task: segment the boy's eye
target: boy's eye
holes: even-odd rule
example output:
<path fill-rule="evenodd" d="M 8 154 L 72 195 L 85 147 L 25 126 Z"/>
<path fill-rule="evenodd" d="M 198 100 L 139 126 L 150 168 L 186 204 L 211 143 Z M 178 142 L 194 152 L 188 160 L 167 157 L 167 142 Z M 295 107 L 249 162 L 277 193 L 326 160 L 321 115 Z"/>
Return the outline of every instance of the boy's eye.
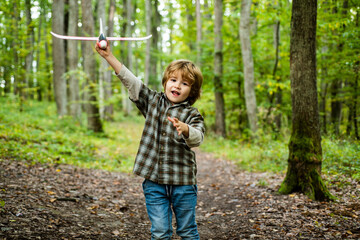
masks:
<path fill-rule="evenodd" d="M 176 79 L 170 79 L 170 81 L 175 82 L 176 82 Z"/>
<path fill-rule="evenodd" d="M 188 84 L 190 83 L 184 82 L 182 83 L 186 86 L 190 85 Z"/>

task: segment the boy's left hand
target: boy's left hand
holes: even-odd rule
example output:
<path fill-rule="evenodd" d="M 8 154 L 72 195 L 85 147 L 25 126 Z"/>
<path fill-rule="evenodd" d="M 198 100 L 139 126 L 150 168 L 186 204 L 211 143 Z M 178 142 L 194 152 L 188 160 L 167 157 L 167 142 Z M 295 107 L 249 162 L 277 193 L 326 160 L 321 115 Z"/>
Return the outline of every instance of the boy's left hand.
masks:
<path fill-rule="evenodd" d="M 173 123 L 173 125 L 176 129 L 178 133 L 178 135 L 179 135 L 183 134 L 187 139 L 189 136 L 189 129 L 188 125 L 180 121 L 176 118 L 174 118 L 168 117 L 168 120 Z"/>

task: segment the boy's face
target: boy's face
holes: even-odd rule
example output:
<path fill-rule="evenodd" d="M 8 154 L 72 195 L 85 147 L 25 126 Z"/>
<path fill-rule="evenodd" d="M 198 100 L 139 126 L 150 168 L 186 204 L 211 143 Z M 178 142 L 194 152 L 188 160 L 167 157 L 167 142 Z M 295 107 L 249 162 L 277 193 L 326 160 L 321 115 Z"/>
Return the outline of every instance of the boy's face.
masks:
<path fill-rule="evenodd" d="M 191 87 L 190 83 L 186 80 L 182 78 L 182 75 L 180 71 L 176 71 L 170 75 L 165 85 L 165 93 L 168 99 L 174 104 L 183 102 L 187 99 L 190 93 Z"/>

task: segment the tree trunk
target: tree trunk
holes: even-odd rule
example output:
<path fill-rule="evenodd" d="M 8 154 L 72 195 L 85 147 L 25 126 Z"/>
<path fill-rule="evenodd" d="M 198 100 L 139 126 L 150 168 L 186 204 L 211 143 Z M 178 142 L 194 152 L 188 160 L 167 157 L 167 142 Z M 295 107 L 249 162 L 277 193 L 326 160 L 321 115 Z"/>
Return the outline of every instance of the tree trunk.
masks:
<path fill-rule="evenodd" d="M 200 0 L 196 0 L 196 24 L 197 32 L 196 45 L 197 53 L 196 62 L 199 68 L 201 68 L 201 60 L 202 52 L 201 48 L 202 34 L 202 29 L 201 10 L 201 5 Z"/>
<path fill-rule="evenodd" d="M 27 97 L 33 98 L 34 95 L 32 90 L 33 86 L 32 70 L 33 58 L 34 53 L 33 55 L 34 36 L 34 32 L 31 14 L 31 4 L 30 0 L 26 0 L 25 2 L 26 10 L 25 9 L 26 14 L 27 34 L 25 46 L 26 51 L 25 62 L 25 71 L 26 69 L 25 78 L 24 91 L 23 93 L 25 98 L 29 98 Z"/>
<path fill-rule="evenodd" d="M 360 65 L 360 61 L 356 61 L 355 63 L 354 70 L 355 74 L 354 91 L 354 110 L 353 114 L 354 116 L 353 120 L 354 126 L 355 136 L 357 140 L 360 140 L 360 138 L 358 130 L 358 121 L 357 112 L 359 99 L 358 95 L 358 89 L 359 75 Z M 359 9 L 357 10 L 355 26 L 358 28 L 359 26 L 359 17 L 360 13 Z M 359 55 L 359 49 L 356 50 L 356 55 L 360 56 Z"/>
<path fill-rule="evenodd" d="M 214 28 L 215 38 L 215 45 L 214 68 L 214 75 L 215 97 L 215 102 L 216 106 L 215 111 L 216 111 L 215 116 L 216 117 L 215 122 L 215 133 L 220 136 L 226 137 L 226 131 L 225 118 L 224 105 L 225 105 L 224 101 L 222 80 L 223 68 L 223 46 L 222 33 L 221 31 L 223 23 L 223 4 L 222 0 L 215 0 L 214 11 L 215 9 L 215 24 Z"/>
<path fill-rule="evenodd" d="M 276 20 L 276 22 L 274 25 L 274 40 L 275 56 L 275 60 L 273 72 L 273 79 L 279 84 L 281 80 L 280 77 L 277 77 L 277 72 L 279 59 L 280 59 L 279 55 L 280 35 L 280 20 Z M 282 104 L 282 91 L 280 87 L 276 87 L 275 98 L 275 104 L 276 108 L 279 108 Z M 281 113 L 278 113 L 275 118 L 276 131 L 279 132 L 281 129 L 281 117 L 282 117 Z"/>
<path fill-rule="evenodd" d="M 167 2 L 168 14 L 168 20 L 167 27 L 169 31 L 169 41 L 168 39 L 169 45 L 169 54 L 173 54 L 174 52 L 173 36 L 174 34 L 174 26 L 176 23 L 176 16 L 174 16 L 176 11 L 177 10 L 173 8 L 173 3 L 169 1 Z"/>
<path fill-rule="evenodd" d="M 105 72 L 104 95 L 105 103 L 104 118 L 107 120 L 113 120 L 113 104 L 108 102 L 111 99 L 112 95 L 112 71 L 108 68 Z M 109 12 L 108 23 L 108 29 L 106 34 L 109 36 L 113 36 L 114 30 L 114 26 L 115 6 L 115 0 L 110 0 Z M 113 44 L 114 43 L 110 42 L 110 46 L 112 49 Z"/>
<path fill-rule="evenodd" d="M 50 64 L 51 60 L 49 48 L 50 43 L 49 42 L 46 38 L 44 42 L 45 57 L 46 73 L 47 79 L 50 79 L 51 75 L 50 73 L 51 71 L 51 66 Z M 48 101 L 53 101 L 54 99 L 54 97 L 52 93 L 52 85 L 53 81 L 49 80 L 46 81 L 46 85 L 45 87 L 47 96 L 46 97 Z M 47 29 L 45 26 L 43 29 L 43 34 L 45 37 L 48 33 Z M 48 20 L 48 18 L 44 15 L 45 22 L 49 21 Z"/>
<path fill-rule="evenodd" d="M 74 73 L 70 73 L 69 82 L 69 105 L 70 113 L 76 120 L 80 120 L 81 118 L 80 92 L 79 85 L 79 76 L 75 72 L 78 66 L 78 41 L 68 41 L 67 53 L 68 57 L 68 63 L 69 71 Z M 78 4 L 77 0 L 69 0 L 69 14 L 68 31 L 68 35 L 73 36 L 77 36 L 78 22 Z"/>
<path fill-rule="evenodd" d="M 105 106 L 104 102 L 105 96 L 104 81 L 105 83 L 105 72 L 108 67 L 108 65 L 107 61 L 103 58 L 100 59 L 99 76 L 99 88 L 98 86 L 99 92 L 99 107 L 100 119 L 104 119 Z M 100 25 L 100 20 L 98 19 L 102 19 L 102 22 L 103 26 L 102 26 L 105 36 L 107 36 L 106 33 L 106 25 L 105 27 L 106 19 L 105 9 L 106 3 L 105 5 L 105 0 L 98 0 L 97 3 L 97 12 L 98 18 L 97 20 Z"/>
<path fill-rule="evenodd" d="M 157 88 L 161 82 L 158 78 L 157 73 L 158 63 L 158 59 L 157 55 L 159 50 L 158 48 L 159 38 L 159 33 L 157 29 L 160 25 L 161 21 L 161 16 L 158 9 L 159 2 L 158 0 L 154 0 L 152 4 L 152 13 L 151 18 L 152 16 L 151 29 L 152 36 L 151 41 L 152 39 L 151 47 L 152 45 L 150 64 L 149 85 L 153 87 L 153 88 Z"/>
<path fill-rule="evenodd" d="M 132 1 L 128 0 L 126 2 L 126 10 L 127 8 L 126 14 L 127 12 L 126 19 L 127 23 L 126 32 L 126 36 L 131 37 L 132 33 L 132 25 L 131 23 L 133 18 L 133 14 L 134 8 L 132 4 Z M 133 56 L 132 45 L 132 41 L 127 41 L 127 62 L 129 70 L 133 72 L 134 71 L 133 66 Z M 128 92 L 126 90 L 126 97 L 125 101 L 126 105 L 126 111 L 127 115 L 130 115 L 132 111 L 132 104 L 128 96 Z"/>
<path fill-rule="evenodd" d="M 123 0 L 122 3 L 122 21 L 121 35 L 124 36 L 126 35 L 127 21 L 126 22 L 127 12 L 127 7 L 126 9 L 127 4 L 125 3 L 129 0 Z M 128 60 L 126 50 L 126 43 L 125 41 L 121 41 L 120 43 L 121 47 L 120 51 L 122 60 L 123 60 L 123 64 L 126 66 L 128 66 Z M 122 110 L 125 115 L 127 113 L 126 109 L 127 105 L 127 102 L 126 97 L 127 99 L 126 88 L 123 86 L 121 86 L 122 106 Z"/>
<path fill-rule="evenodd" d="M 330 86 L 331 100 L 331 118 L 332 130 L 335 135 L 339 135 L 340 133 L 340 127 L 342 115 L 342 106 L 341 95 L 343 83 L 342 78 L 344 76 L 334 79 Z M 344 24 L 343 29 L 343 30 L 339 32 L 339 39 L 337 48 L 339 53 L 343 52 L 344 48 L 344 41 L 342 37 L 341 37 L 345 31 L 345 26 Z M 348 0 L 344 0 L 343 2 L 341 15 L 344 17 L 346 16 L 348 9 Z M 334 8 L 334 11 L 337 11 L 337 8 Z"/>
<path fill-rule="evenodd" d="M 322 131 L 325 134 L 327 134 L 327 118 L 326 105 L 327 95 L 328 85 L 327 81 L 328 75 L 328 70 L 326 66 L 322 67 L 322 76 L 320 80 L 320 105 L 319 103 L 321 120 L 320 122 Z M 326 54 L 328 51 L 328 47 L 326 46 L 324 46 L 321 50 L 323 54 Z M 326 57 L 324 55 L 321 59 L 325 61 Z"/>
<path fill-rule="evenodd" d="M 187 44 L 191 52 L 193 52 L 196 46 L 194 46 L 194 43 L 191 36 L 193 34 L 191 25 L 194 21 L 194 18 L 193 13 L 191 7 L 192 9 L 193 5 L 192 2 L 189 1 L 185 3 L 186 13 L 186 24 L 188 27 L 188 32 L 190 32 L 190 34 L 188 33 L 186 33 L 188 37 L 187 42 L 188 42 Z M 161 38 L 161 35 L 160 36 Z M 161 44 L 161 41 L 160 42 Z"/>
<path fill-rule="evenodd" d="M 330 86 L 331 102 L 331 121 L 332 131 L 335 135 L 339 135 L 340 131 L 341 114 L 342 110 L 342 103 L 339 96 L 342 88 L 342 83 L 341 79 L 334 79 Z"/>
<path fill-rule="evenodd" d="M 279 190 L 280 193 L 287 194 L 297 191 L 304 193 L 310 198 L 314 200 L 328 200 L 334 198 L 327 189 L 321 178 L 322 153 L 318 106 L 316 78 L 316 28 L 317 6 L 317 0 L 294 0 L 292 7 L 291 29 L 290 50 L 290 71 L 292 106 L 293 113 L 292 118 L 292 132 L 289 144 L 289 153 L 287 174 Z"/>
<path fill-rule="evenodd" d="M 251 45 L 250 34 L 251 36 L 250 29 L 251 26 L 250 23 L 251 3 L 252 4 L 251 0 L 243 0 L 241 8 L 240 31 L 241 46 L 244 69 L 244 83 L 245 99 L 247 111 L 248 118 L 251 130 L 254 135 L 257 130 L 257 107 L 255 91 L 254 86 L 254 66 Z"/>
<path fill-rule="evenodd" d="M 52 52 L 53 56 L 53 77 L 54 91 L 55 99 L 57 107 L 57 113 L 60 117 L 67 114 L 67 95 L 66 80 L 63 76 L 65 72 L 65 55 L 64 40 L 52 37 L 53 43 L 53 48 Z M 64 35 L 64 0 L 54 0 L 52 8 L 52 31 L 58 34 Z"/>
<path fill-rule="evenodd" d="M 94 43 L 90 41 L 83 42 L 84 45 L 83 50 L 84 67 L 84 71 L 86 75 L 88 92 L 87 93 L 87 102 L 86 106 L 87 110 L 88 130 L 89 129 L 95 132 L 103 132 L 102 123 L 101 123 L 96 93 L 96 65 L 93 46 Z M 94 21 L 92 8 L 91 1 L 83 0 L 81 1 L 82 9 L 83 31 L 84 35 L 90 36 L 94 36 Z"/>
<path fill-rule="evenodd" d="M 45 17 L 46 9 L 42 7 L 41 2 L 40 4 L 40 13 L 38 26 L 37 43 L 39 45 L 41 44 L 42 38 L 43 24 Z M 40 101 L 42 101 L 43 97 L 43 87 L 44 83 L 40 83 L 38 80 L 36 83 L 37 100 Z M 39 73 L 40 71 L 40 48 L 37 48 L 36 53 L 36 58 L 37 56 L 36 63 L 36 72 Z"/>
<path fill-rule="evenodd" d="M 355 73 L 355 77 L 354 90 L 354 98 L 353 96 L 354 101 L 353 116 L 354 116 L 353 120 L 355 136 L 357 140 L 360 140 L 360 138 L 358 130 L 357 110 L 358 106 L 358 88 L 359 76 L 360 62 L 356 60 L 354 69 Z"/>
<path fill-rule="evenodd" d="M 152 40 L 150 39 L 148 39 L 146 43 L 146 47 L 145 66 L 145 76 L 144 81 L 145 85 L 149 85 L 150 69 L 151 46 Z M 151 8 L 151 0 L 145 0 L 146 22 L 146 35 L 150 35 L 152 26 L 151 25 L 151 17 L 152 13 Z"/>
<path fill-rule="evenodd" d="M 14 68 L 14 74 L 13 91 L 13 95 L 17 95 L 19 91 L 19 68 L 16 66 L 19 66 L 19 57 L 18 53 L 19 43 L 19 32 L 18 28 L 19 16 L 19 7 L 17 1 L 13 1 L 13 7 L 12 26 L 14 38 L 14 39 L 11 44 L 12 45 L 13 55 L 14 60 L 13 61 L 15 67 Z"/>

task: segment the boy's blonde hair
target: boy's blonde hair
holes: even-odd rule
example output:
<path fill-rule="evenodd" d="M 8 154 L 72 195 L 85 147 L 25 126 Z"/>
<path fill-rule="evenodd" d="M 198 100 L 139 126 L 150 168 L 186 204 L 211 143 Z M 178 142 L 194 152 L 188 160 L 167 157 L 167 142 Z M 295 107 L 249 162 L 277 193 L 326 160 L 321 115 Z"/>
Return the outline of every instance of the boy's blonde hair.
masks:
<path fill-rule="evenodd" d="M 170 63 L 165 70 L 162 80 L 162 84 L 165 89 L 165 87 L 167 82 L 172 74 L 176 71 L 180 71 L 183 79 L 188 81 L 190 83 L 191 87 L 190 93 L 188 98 L 187 100 L 191 106 L 192 105 L 196 102 L 196 100 L 200 98 L 202 82 L 203 82 L 203 76 L 199 68 L 192 62 L 188 60 L 180 59 L 182 60 L 176 60 Z"/>

